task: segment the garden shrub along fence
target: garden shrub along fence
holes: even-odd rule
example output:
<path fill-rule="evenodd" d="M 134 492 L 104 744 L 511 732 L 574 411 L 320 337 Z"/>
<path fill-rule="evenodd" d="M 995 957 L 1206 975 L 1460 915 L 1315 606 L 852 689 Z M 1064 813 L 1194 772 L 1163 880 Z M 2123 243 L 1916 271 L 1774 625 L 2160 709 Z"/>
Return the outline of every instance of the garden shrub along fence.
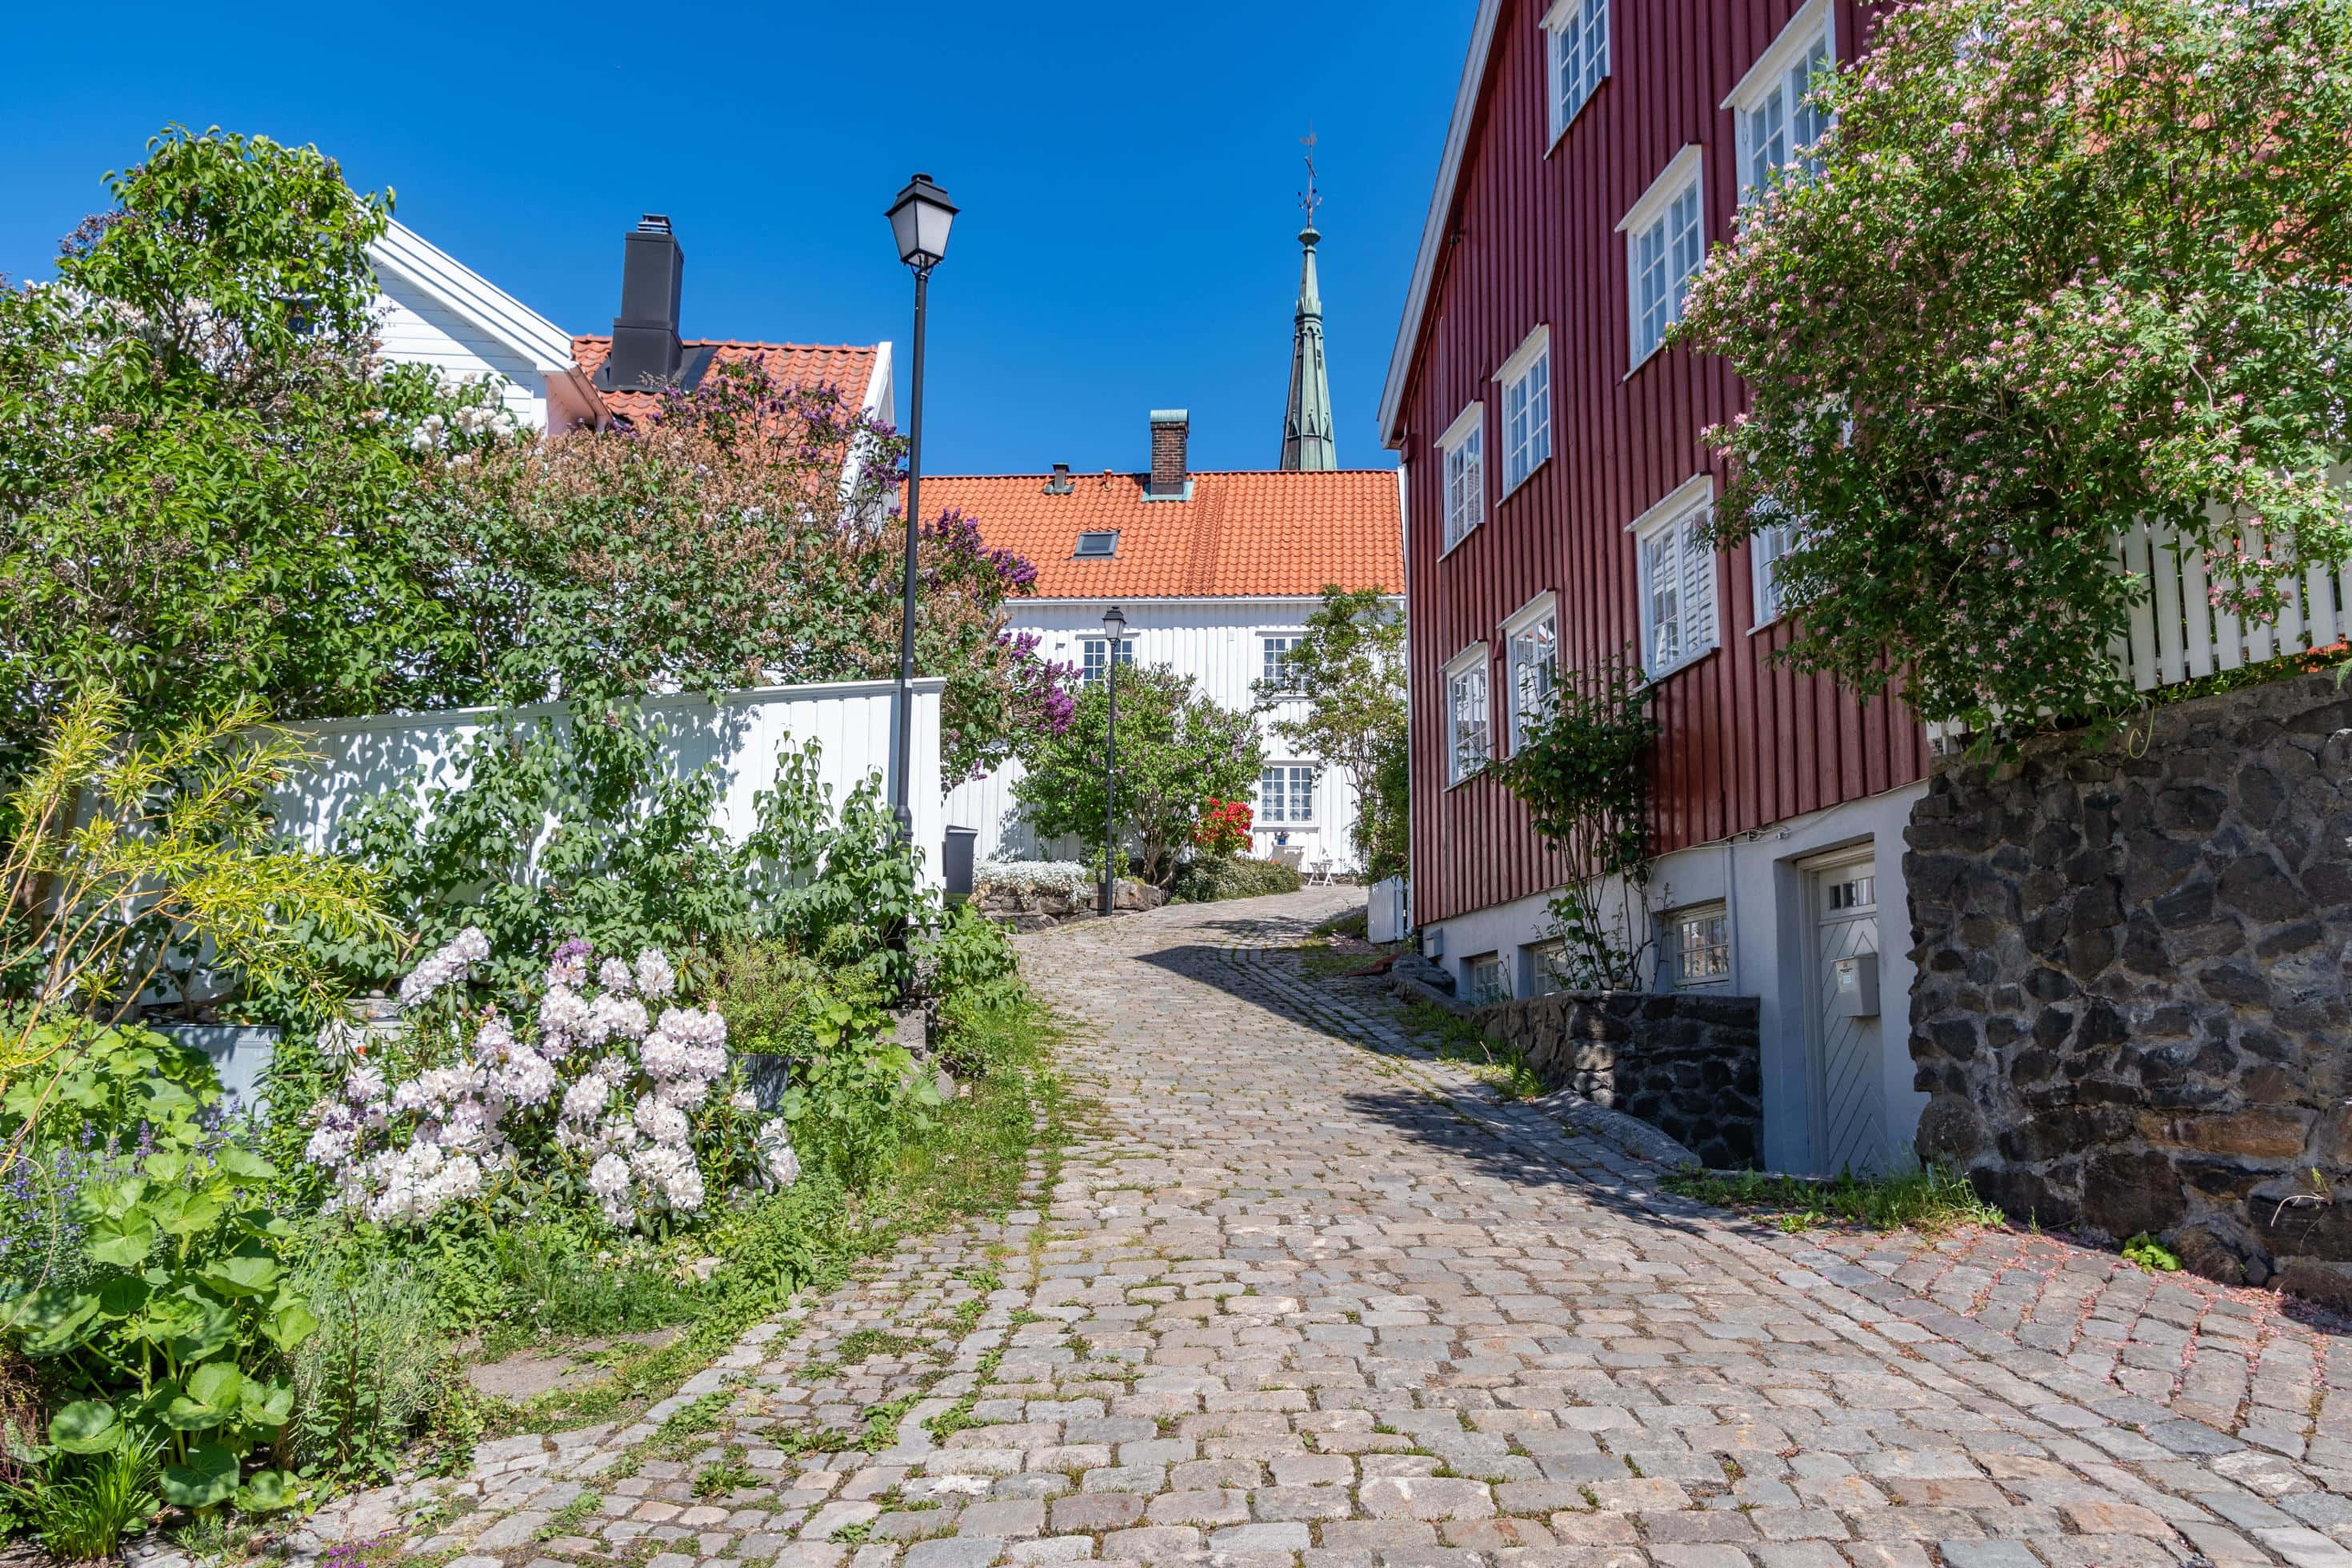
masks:
<path fill-rule="evenodd" d="M 780 759 L 814 741 L 819 745 L 819 774 L 836 805 L 871 774 L 888 782 L 896 731 L 896 682 L 887 680 L 751 689 L 708 697 L 687 695 L 646 700 L 639 708 L 665 730 L 664 762 L 679 775 L 715 764 L 726 781 L 716 814 L 718 826 L 739 842 L 756 821 L 755 796 L 773 784 Z M 572 716 L 559 704 L 508 711 L 489 709 L 364 718 L 287 726 L 316 758 L 310 767 L 289 779 L 273 797 L 282 828 L 309 849 L 329 851 L 346 818 L 371 798 L 396 787 L 436 788 L 458 782 L 467 743 L 510 716 L 528 723 L 570 724 Z M 924 884 L 937 888 L 945 835 L 941 764 L 940 678 L 915 680 L 911 779 L 914 842 L 920 850 Z"/>
<path fill-rule="evenodd" d="M 2213 601 L 2234 585 L 2231 578 L 2209 573 L 2200 551 L 2193 545 L 2183 548 L 2170 529 L 2151 529 L 2143 522 L 2117 542 L 2118 569 L 2145 577 L 2150 588 L 2147 599 L 2129 611 L 2129 632 L 2114 648 L 2116 658 L 2130 672 L 2134 687 L 2143 692 L 2305 651 L 2330 647 L 2352 633 L 2352 561 L 2336 568 L 2313 564 L 2293 585 L 2274 623 L 2244 618 Z M 2242 547 L 2249 557 L 2262 558 L 2273 545 L 2259 525 L 2242 527 Z"/>

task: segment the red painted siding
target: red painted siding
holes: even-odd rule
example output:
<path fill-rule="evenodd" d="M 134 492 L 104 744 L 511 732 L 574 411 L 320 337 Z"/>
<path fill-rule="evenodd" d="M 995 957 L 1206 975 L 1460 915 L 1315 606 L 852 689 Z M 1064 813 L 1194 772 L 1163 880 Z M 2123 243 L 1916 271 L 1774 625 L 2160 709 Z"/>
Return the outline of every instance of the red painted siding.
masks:
<path fill-rule="evenodd" d="M 1615 226 L 1685 144 L 1702 144 L 1707 243 L 1727 243 L 1737 202 L 1734 117 L 1717 106 L 1800 8 L 1800 0 L 1613 0 L 1611 70 L 1557 146 L 1549 148 L 1541 0 L 1504 0 L 1480 104 L 1460 170 L 1447 252 L 1439 262 L 1401 407 L 1408 479 L 1415 910 L 1433 921 L 1549 890 L 1567 870 L 1535 837 L 1522 808 L 1490 780 L 1446 786 L 1444 664 L 1470 643 L 1490 643 L 1492 711 L 1499 737 L 1505 701 L 1499 623 L 1545 590 L 1559 594 L 1560 658 L 1570 671 L 1592 665 L 1638 639 L 1637 571 L 1629 523 L 1698 472 L 1720 468 L 1700 435 L 1742 405 L 1742 386 L 1719 361 L 1669 348 L 1630 374 L 1626 241 Z M 1928 764 L 1922 727 L 1895 700 L 1860 701 L 1823 679 L 1796 677 L 1765 657 L 1786 634 L 1755 626 L 1746 550 L 1717 558 L 1718 650 L 1662 682 L 1654 796 L 1661 850 L 1707 842 L 1918 780 Z M 1553 457 L 1517 490 L 1497 503 L 1502 441 L 1494 373 L 1539 322 L 1552 330 Z M 1444 500 L 1436 438 L 1476 399 L 1486 401 L 1487 521 L 1442 558 Z M 1838 51 L 1851 60 L 1864 15 L 1851 0 L 1835 0 Z"/>

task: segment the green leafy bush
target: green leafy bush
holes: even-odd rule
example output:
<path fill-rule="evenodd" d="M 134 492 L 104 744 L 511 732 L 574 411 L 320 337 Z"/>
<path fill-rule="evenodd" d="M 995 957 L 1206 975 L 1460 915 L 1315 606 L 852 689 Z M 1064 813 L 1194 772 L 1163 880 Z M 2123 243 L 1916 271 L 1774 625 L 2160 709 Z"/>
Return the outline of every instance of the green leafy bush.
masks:
<path fill-rule="evenodd" d="M 955 1002 L 967 1006 L 996 1005 L 1016 994 L 1020 985 L 1017 955 L 1006 929 L 988 920 L 969 902 L 951 913 L 937 932 L 913 944 L 918 983 L 923 994 L 941 1003 Z"/>
<path fill-rule="evenodd" d="M 1281 862 L 1237 857 L 1199 858 L 1180 866 L 1171 885 L 1171 901 L 1198 903 L 1298 891 L 1302 884 L 1298 870 Z"/>

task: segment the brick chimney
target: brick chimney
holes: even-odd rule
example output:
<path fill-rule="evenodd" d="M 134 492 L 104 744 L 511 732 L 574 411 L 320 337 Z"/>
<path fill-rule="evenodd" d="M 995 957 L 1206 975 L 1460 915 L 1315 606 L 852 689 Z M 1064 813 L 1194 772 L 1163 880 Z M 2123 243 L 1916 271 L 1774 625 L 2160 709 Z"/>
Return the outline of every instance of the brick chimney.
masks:
<path fill-rule="evenodd" d="M 1151 441 L 1151 471 L 1147 494 L 1153 499 L 1182 499 L 1189 484 L 1187 451 L 1189 434 L 1189 412 L 1179 410 L 1154 410 L 1150 416 Z"/>

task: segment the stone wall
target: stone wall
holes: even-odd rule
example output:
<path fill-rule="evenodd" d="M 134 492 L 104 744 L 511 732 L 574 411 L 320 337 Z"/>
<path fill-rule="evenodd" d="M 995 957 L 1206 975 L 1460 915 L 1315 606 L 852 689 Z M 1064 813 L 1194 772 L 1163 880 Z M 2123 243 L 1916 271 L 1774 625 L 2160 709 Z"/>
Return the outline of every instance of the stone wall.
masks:
<path fill-rule="evenodd" d="M 1916 1136 L 1920 1156 L 1965 1167 L 1983 1194 L 2018 1217 L 2121 1239 L 2156 1234 L 2199 1272 L 2228 1282 L 2269 1283 L 2352 1307 L 2352 695 L 2320 675 L 2159 708 L 2123 737 L 2039 742 L 2009 763 L 1947 765 L 1915 811 L 1905 865 L 1916 941 L 1911 1043 L 1919 1088 L 1932 1096 Z"/>
<path fill-rule="evenodd" d="M 1754 1166 L 1761 1146 L 1760 1058 L 1758 999 L 1693 993 L 1564 993 L 1500 1003 L 1480 1010 L 1475 1017 L 1487 1037 L 1517 1046 L 1529 1067 L 1548 1081 L 1654 1126 L 1676 1139 L 1714 1169 Z"/>
<path fill-rule="evenodd" d="M 976 889 L 971 900 L 986 918 L 1024 932 L 1041 930 L 1069 921 L 1097 918 L 1099 902 L 1099 883 L 1078 889 L 1059 889 L 985 885 Z M 1121 879 L 1115 887 L 1114 910 L 1132 913 L 1160 907 L 1169 900 L 1165 890 L 1132 879 Z"/>

